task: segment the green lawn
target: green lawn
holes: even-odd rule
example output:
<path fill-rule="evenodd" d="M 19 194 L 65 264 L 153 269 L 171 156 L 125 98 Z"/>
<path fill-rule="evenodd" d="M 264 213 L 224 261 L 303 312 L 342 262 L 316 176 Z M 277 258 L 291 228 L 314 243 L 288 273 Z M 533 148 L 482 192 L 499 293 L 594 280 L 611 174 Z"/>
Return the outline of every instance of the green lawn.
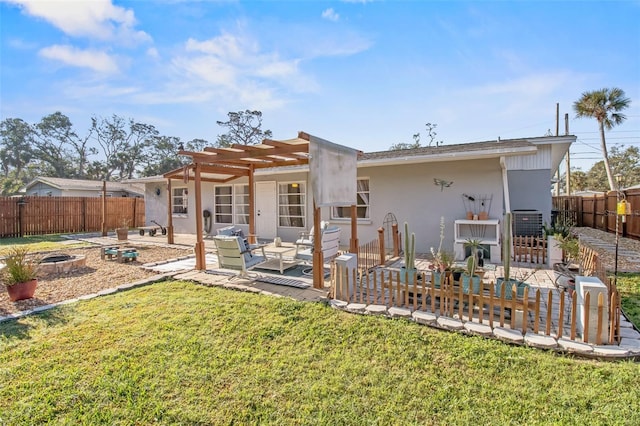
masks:
<path fill-rule="evenodd" d="M 436 330 L 405 321 L 350 314 L 319 305 L 179 282 L 160 283 L 67 306 L 16 321 L 0 323 L 0 424 L 175 424 L 507 424 L 640 424 L 640 364 L 629 362 L 603 362 L 565 357 L 547 352 Z"/>
<path fill-rule="evenodd" d="M 52 234 L 48 235 L 40 235 L 26 236 L 22 238 L 4 238 L 0 239 L 0 255 L 2 255 L 3 250 L 7 247 L 15 245 L 25 245 L 29 247 L 30 252 L 35 252 L 57 250 L 89 246 L 88 243 L 80 241 L 72 241 L 65 238 L 58 234 Z"/>
<path fill-rule="evenodd" d="M 623 273 L 618 276 L 617 282 L 618 284 L 618 290 L 621 296 L 621 303 L 623 310 L 630 321 L 638 327 L 640 327 L 640 274 L 635 274 Z"/>

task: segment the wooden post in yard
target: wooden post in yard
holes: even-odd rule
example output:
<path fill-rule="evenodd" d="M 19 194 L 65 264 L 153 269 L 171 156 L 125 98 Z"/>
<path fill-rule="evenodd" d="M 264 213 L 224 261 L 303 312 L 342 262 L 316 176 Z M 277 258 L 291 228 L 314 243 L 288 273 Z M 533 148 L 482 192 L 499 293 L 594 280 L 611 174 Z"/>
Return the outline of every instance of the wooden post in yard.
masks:
<path fill-rule="evenodd" d="M 107 236 L 106 219 L 106 182 L 107 181 L 103 180 L 102 195 L 102 221 L 101 225 L 102 237 Z"/>
<path fill-rule="evenodd" d="M 351 212 L 351 230 L 350 249 L 350 253 L 358 254 L 359 248 L 359 244 L 357 232 L 357 205 L 351 205 L 350 214 Z"/>
<path fill-rule="evenodd" d="M 173 200 L 172 195 L 172 190 L 171 179 L 167 179 L 167 195 L 168 199 L 167 204 L 167 244 L 174 244 L 174 235 L 172 217 L 172 204 Z"/>
<path fill-rule="evenodd" d="M 399 241 L 398 224 L 393 222 L 392 227 L 392 231 L 393 251 L 393 256 L 395 257 L 399 257 Z"/>
<path fill-rule="evenodd" d="M 313 259 L 312 257 L 313 284 L 314 288 L 320 289 L 324 288 L 324 262 L 321 241 L 320 216 L 320 208 L 316 207 L 314 200 L 313 209 L 314 230 L 313 241 Z"/>
<path fill-rule="evenodd" d="M 196 262 L 195 270 L 206 270 L 205 247 L 203 237 L 202 206 L 201 196 L 202 198 L 201 182 L 201 173 L 202 165 L 198 161 L 195 165 L 195 212 L 194 210 L 196 221 L 196 234 L 197 240 L 195 248 Z"/>
<path fill-rule="evenodd" d="M 380 265 L 384 265 L 386 260 L 386 253 L 384 239 L 384 228 L 380 227 L 378 230 L 379 247 Z"/>

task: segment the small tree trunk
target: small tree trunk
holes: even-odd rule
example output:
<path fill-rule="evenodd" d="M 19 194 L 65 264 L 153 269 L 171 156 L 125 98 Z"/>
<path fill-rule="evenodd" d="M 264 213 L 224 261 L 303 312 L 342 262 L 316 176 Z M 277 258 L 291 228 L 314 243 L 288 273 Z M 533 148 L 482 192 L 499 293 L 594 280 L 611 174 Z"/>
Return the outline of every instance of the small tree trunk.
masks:
<path fill-rule="evenodd" d="M 603 158 L 604 166 L 606 171 L 609 184 L 612 191 L 617 189 L 614 181 L 610 166 L 609 161 L 606 143 L 605 136 L 604 124 L 602 120 L 599 120 L 599 128 L 601 140 L 601 147 L 603 154 Z"/>

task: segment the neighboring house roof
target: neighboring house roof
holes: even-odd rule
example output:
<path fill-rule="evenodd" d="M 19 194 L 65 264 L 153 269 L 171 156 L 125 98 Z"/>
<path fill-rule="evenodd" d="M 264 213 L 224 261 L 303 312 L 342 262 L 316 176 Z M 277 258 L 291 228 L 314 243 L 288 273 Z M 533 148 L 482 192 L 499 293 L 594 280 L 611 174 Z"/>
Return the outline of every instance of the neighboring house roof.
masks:
<path fill-rule="evenodd" d="M 52 177 L 37 177 L 26 185 L 26 190 L 28 190 L 36 184 L 41 183 L 45 184 L 57 189 L 64 190 L 102 191 L 103 185 L 102 181 L 71 179 Z M 112 192 L 115 191 L 120 191 L 127 192 L 138 195 L 144 195 L 144 186 L 140 184 L 107 181 L 107 190 Z"/>

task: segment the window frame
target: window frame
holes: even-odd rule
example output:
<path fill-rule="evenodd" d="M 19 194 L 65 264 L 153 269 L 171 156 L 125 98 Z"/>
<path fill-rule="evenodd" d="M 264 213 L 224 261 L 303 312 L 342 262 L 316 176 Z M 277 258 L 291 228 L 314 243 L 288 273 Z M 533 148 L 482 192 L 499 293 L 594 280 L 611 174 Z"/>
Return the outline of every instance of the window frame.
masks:
<path fill-rule="evenodd" d="M 358 185 L 357 183 L 356 196 L 357 201 L 367 198 L 367 204 L 356 204 L 357 209 L 366 208 L 366 217 L 359 218 L 358 216 L 357 221 L 361 223 L 371 223 L 371 179 L 368 177 L 358 177 L 356 181 L 367 181 L 367 187 L 366 191 L 362 191 L 358 189 Z M 332 221 L 347 221 L 351 219 L 350 210 L 350 206 L 346 206 L 340 207 L 335 206 L 331 208 L 331 217 L 330 215 Z M 348 209 L 349 213 L 345 216 L 340 216 L 338 213 L 339 209 Z M 361 196 L 366 193 L 366 198 Z"/>
<path fill-rule="evenodd" d="M 184 187 L 173 187 L 171 197 L 172 195 L 172 216 L 181 217 L 186 217 L 189 211 L 188 204 L 188 187 Z M 176 204 L 176 198 L 180 197 L 181 201 L 180 204 Z M 182 194 L 178 195 L 177 196 L 176 191 L 182 191 Z M 176 207 L 180 207 L 182 211 L 176 211 Z"/>
<path fill-rule="evenodd" d="M 233 219 L 234 225 L 249 225 L 250 217 L 249 207 L 250 199 L 249 183 L 242 183 L 240 184 L 234 184 L 233 187 Z M 240 197 L 246 197 L 246 203 L 242 203 L 238 202 Z M 246 189 L 246 192 L 238 193 L 238 187 L 242 187 Z M 246 212 L 240 212 L 242 206 L 246 207 Z M 243 222 L 238 220 L 241 216 L 247 219 Z"/>
<path fill-rule="evenodd" d="M 307 181 L 279 181 L 277 184 L 277 225 L 279 228 L 300 229 L 306 229 L 307 217 Z M 281 196 L 300 196 L 302 200 L 300 204 L 291 204 L 293 203 L 281 204 Z M 296 184 L 303 190 L 297 193 L 287 192 L 283 194 L 280 187 L 285 186 L 288 188 L 288 186 Z M 291 220 L 288 220 L 289 224 L 281 220 L 285 218 L 300 218 L 301 224 L 300 226 L 291 225 Z M 299 207 L 301 211 L 299 215 L 292 215 L 289 209 L 293 206 Z M 286 215 L 282 215 L 281 210 L 286 207 L 290 214 Z"/>
<path fill-rule="evenodd" d="M 233 184 L 228 184 L 226 185 L 215 185 L 213 193 L 213 221 L 215 224 L 232 225 L 234 224 L 234 195 Z M 218 202 L 218 197 L 230 197 L 230 202 L 222 204 Z M 230 194 L 218 194 L 217 190 L 221 188 L 226 188 L 230 189 Z M 218 212 L 218 206 L 225 207 L 230 207 L 230 212 Z M 229 216 L 229 222 L 219 221 L 218 216 Z"/>

